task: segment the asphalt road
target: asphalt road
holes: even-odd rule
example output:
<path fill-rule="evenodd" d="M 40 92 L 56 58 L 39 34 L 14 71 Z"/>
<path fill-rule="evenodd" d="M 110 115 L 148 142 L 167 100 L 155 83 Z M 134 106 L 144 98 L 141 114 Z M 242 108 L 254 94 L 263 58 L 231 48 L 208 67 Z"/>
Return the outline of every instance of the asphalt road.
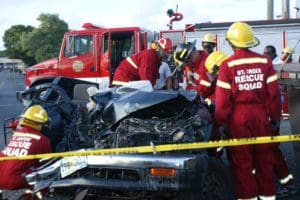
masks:
<path fill-rule="evenodd" d="M 9 72 L 8 70 L 3 70 L 0 74 L 0 143 L 1 147 L 2 147 L 4 143 L 3 136 L 3 124 L 4 120 L 10 118 L 19 116 L 22 111 L 24 107 L 21 103 L 17 101 L 16 96 L 16 91 L 19 90 L 24 90 L 24 76 L 18 73 Z"/>
<path fill-rule="evenodd" d="M 16 94 L 15 96 L 17 90 L 24 90 L 24 76 L 20 74 L 11 72 L 7 70 L 3 70 L 0 74 L 0 148 L 3 149 L 4 144 L 3 129 L 3 125 L 4 119 L 18 117 L 22 112 L 24 108 L 23 105 L 16 100 Z M 295 186 L 300 189 L 300 163 L 295 163 L 293 145 L 292 143 L 282 143 L 281 148 L 285 155 L 287 160 L 287 162 L 291 171 L 295 177 Z M 281 120 L 281 134 L 287 134 L 291 133 L 290 129 L 290 124 L 289 120 Z M 15 192 L 11 193 L 11 192 L 4 191 L 4 195 L 3 196 L 9 199 L 17 199 Z M 285 198 L 283 199 L 290 200 L 300 200 L 300 192 L 297 192 L 297 194 L 291 197 Z"/>
<path fill-rule="evenodd" d="M 16 91 L 20 90 L 24 90 L 24 75 L 22 75 L 18 73 L 9 72 L 8 70 L 4 70 L 0 72 L 0 149 L 3 149 L 4 145 L 4 133 L 3 128 L 5 119 L 14 118 L 18 117 L 22 112 L 24 108 L 24 107 L 21 103 L 17 101 L 16 96 Z M 18 198 L 22 192 L 23 191 L 4 191 L 3 194 L 3 199 L 7 199 L 12 200 L 18 199 Z"/>

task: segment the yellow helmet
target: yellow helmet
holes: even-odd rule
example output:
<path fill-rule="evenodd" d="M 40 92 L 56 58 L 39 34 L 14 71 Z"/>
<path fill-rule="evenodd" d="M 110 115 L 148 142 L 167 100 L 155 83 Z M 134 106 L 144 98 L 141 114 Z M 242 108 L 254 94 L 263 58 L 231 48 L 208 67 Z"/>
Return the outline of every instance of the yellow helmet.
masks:
<path fill-rule="evenodd" d="M 34 105 L 34 106 L 29 107 L 21 117 L 23 118 L 20 121 L 20 125 L 23 125 L 28 126 L 37 130 L 41 130 L 43 124 L 48 121 L 48 117 L 47 113 L 42 106 L 38 105 Z"/>
<path fill-rule="evenodd" d="M 285 47 L 282 52 L 282 53 L 287 54 L 285 53 L 292 54 L 293 53 L 293 49 L 289 47 Z"/>
<path fill-rule="evenodd" d="M 247 23 L 239 22 L 235 22 L 229 27 L 226 38 L 233 46 L 243 48 L 249 48 L 257 46 L 260 42 L 259 41 L 254 35 L 254 33 L 252 29 Z"/>
<path fill-rule="evenodd" d="M 205 34 L 202 40 L 202 42 L 216 43 L 216 38 L 213 34 L 209 33 Z"/>
<path fill-rule="evenodd" d="M 156 42 L 152 42 L 151 45 L 151 49 L 155 49 L 155 51 L 158 47 Z"/>
<path fill-rule="evenodd" d="M 207 70 L 210 74 L 215 73 L 217 74 L 219 70 L 219 66 L 221 65 L 224 60 L 228 58 L 228 56 L 223 53 L 219 51 L 214 51 L 216 52 L 211 53 L 207 58 L 205 62 L 205 66 Z"/>

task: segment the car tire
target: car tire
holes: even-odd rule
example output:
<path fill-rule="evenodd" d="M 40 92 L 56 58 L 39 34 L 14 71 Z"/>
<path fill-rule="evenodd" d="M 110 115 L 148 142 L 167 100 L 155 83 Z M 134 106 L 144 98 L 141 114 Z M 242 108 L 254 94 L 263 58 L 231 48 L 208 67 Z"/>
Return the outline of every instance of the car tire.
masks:
<path fill-rule="evenodd" d="M 213 157 L 207 157 L 206 162 L 203 162 L 203 159 L 199 159 L 196 166 L 196 172 L 191 190 L 188 190 L 179 194 L 176 199 L 179 200 L 202 200 L 200 199 L 207 200 L 232 200 L 236 199 L 235 192 L 232 175 L 231 176 L 230 170 L 220 159 Z"/>

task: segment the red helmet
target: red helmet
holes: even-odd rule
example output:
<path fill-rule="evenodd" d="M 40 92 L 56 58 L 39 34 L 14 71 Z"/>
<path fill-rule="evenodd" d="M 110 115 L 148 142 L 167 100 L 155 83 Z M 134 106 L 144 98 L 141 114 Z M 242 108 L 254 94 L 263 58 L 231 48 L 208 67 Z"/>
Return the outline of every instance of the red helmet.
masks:
<path fill-rule="evenodd" d="M 172 52 L 172 48 L 173 48 L 172 42 L 170 38 L 162 38 L 158 40 L 157 43 L 162 49 L 164 52 L 165 53 L 170 53 Z"/>

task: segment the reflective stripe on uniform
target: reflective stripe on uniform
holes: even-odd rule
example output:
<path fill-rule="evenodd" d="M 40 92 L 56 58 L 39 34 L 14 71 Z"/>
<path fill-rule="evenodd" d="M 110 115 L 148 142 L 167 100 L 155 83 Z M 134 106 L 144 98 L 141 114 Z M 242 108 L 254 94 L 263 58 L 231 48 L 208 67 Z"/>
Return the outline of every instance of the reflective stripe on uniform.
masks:
<path fill-rule="evenodd" d="M 36 135 L 34 134 L 28 133 L 14 132 L 13 136 L 14 134 L 14 136 L 27 137 L 37 140 L 40 140 L 41 136 Z"/>
<path fill-rule="evenodd" d="M 124 85 L 128 84 L 128 82 L 120 81 L 114 81 L 113 80 L 112 85 Z"/>
<path fill-rule="evenodd" d="M 253 198 L 239 198 L 236 200 L 257 200 L 259 198 L 255 197 L 251 197 Z"/>
<path fill-rule="evenodd" d="M 278 80 L 278 76 L 279 75 L 275 74 L 273 75 L 272 75 L 268 77 L 266 82 L 267 84 L 275 81 Z"/>
<path fill-rule="evenodd" d="M 211 83 L 207 81 L 203 80 L 201 80 L 200 83 L 200 85 L 205 85 L 203 86 L 210 87 L 211 85 Z"/>
<path fill-rule="evenodd" d="M 194 72 L 194 78 L 195 80 L 199 80 L 200 79 L 200 75 L 198 73 Z"/>
<path fill-rule="evenodd" d="M 159 44 L 164 50 L 166 47 L 167 42 L 165 38 L 161 38 Z"/>
<path fill-rule="evenodd" d="M 275 200 L 276 198 L 275 194 L 274 196 L 261 196 L 260 194 L 259 199 L 262 200 Z"/>
<path fill-rule="evenodd" d="M 127 56 L 126 60 L 130 63 L 133 68 L 138 69 L 138 67 L 129 56 L 128 58 Z"/>
<path fill-rule="evenodd" d="M 228 62 L 228 67 L 232 67 L 238 65 L 246 64 L 259 63 L 264 63 L 264 64 L 268 62 L 267 58 L 263 58 L 256 57 L 252 58 L 244 58 L 236 60 L 231 60 L 233 61 Z"/>
<path fill-rule="evenodd" d="M 229 83 L 218 80 L 217 81 L 216 85 L 222 88 L 227 89 L 231 89 L 231 85 Z"/>
<path fill-rule="evenodd" d="M 180 54 L 180 58 L 183 58 L 184 54 L 186 53 L 187 49 L 185 49 L 187 48 L 183 49 L 182 53 Z"/>
<path fill-rule="evenodd" d="M 286 184 L 287 183 L 291 180 L 293 179 L 293 175 L 291 174 L 289 174 L 289 175 L 282 179 L 280 179 L 280 183 L 282 184 Z"/>

